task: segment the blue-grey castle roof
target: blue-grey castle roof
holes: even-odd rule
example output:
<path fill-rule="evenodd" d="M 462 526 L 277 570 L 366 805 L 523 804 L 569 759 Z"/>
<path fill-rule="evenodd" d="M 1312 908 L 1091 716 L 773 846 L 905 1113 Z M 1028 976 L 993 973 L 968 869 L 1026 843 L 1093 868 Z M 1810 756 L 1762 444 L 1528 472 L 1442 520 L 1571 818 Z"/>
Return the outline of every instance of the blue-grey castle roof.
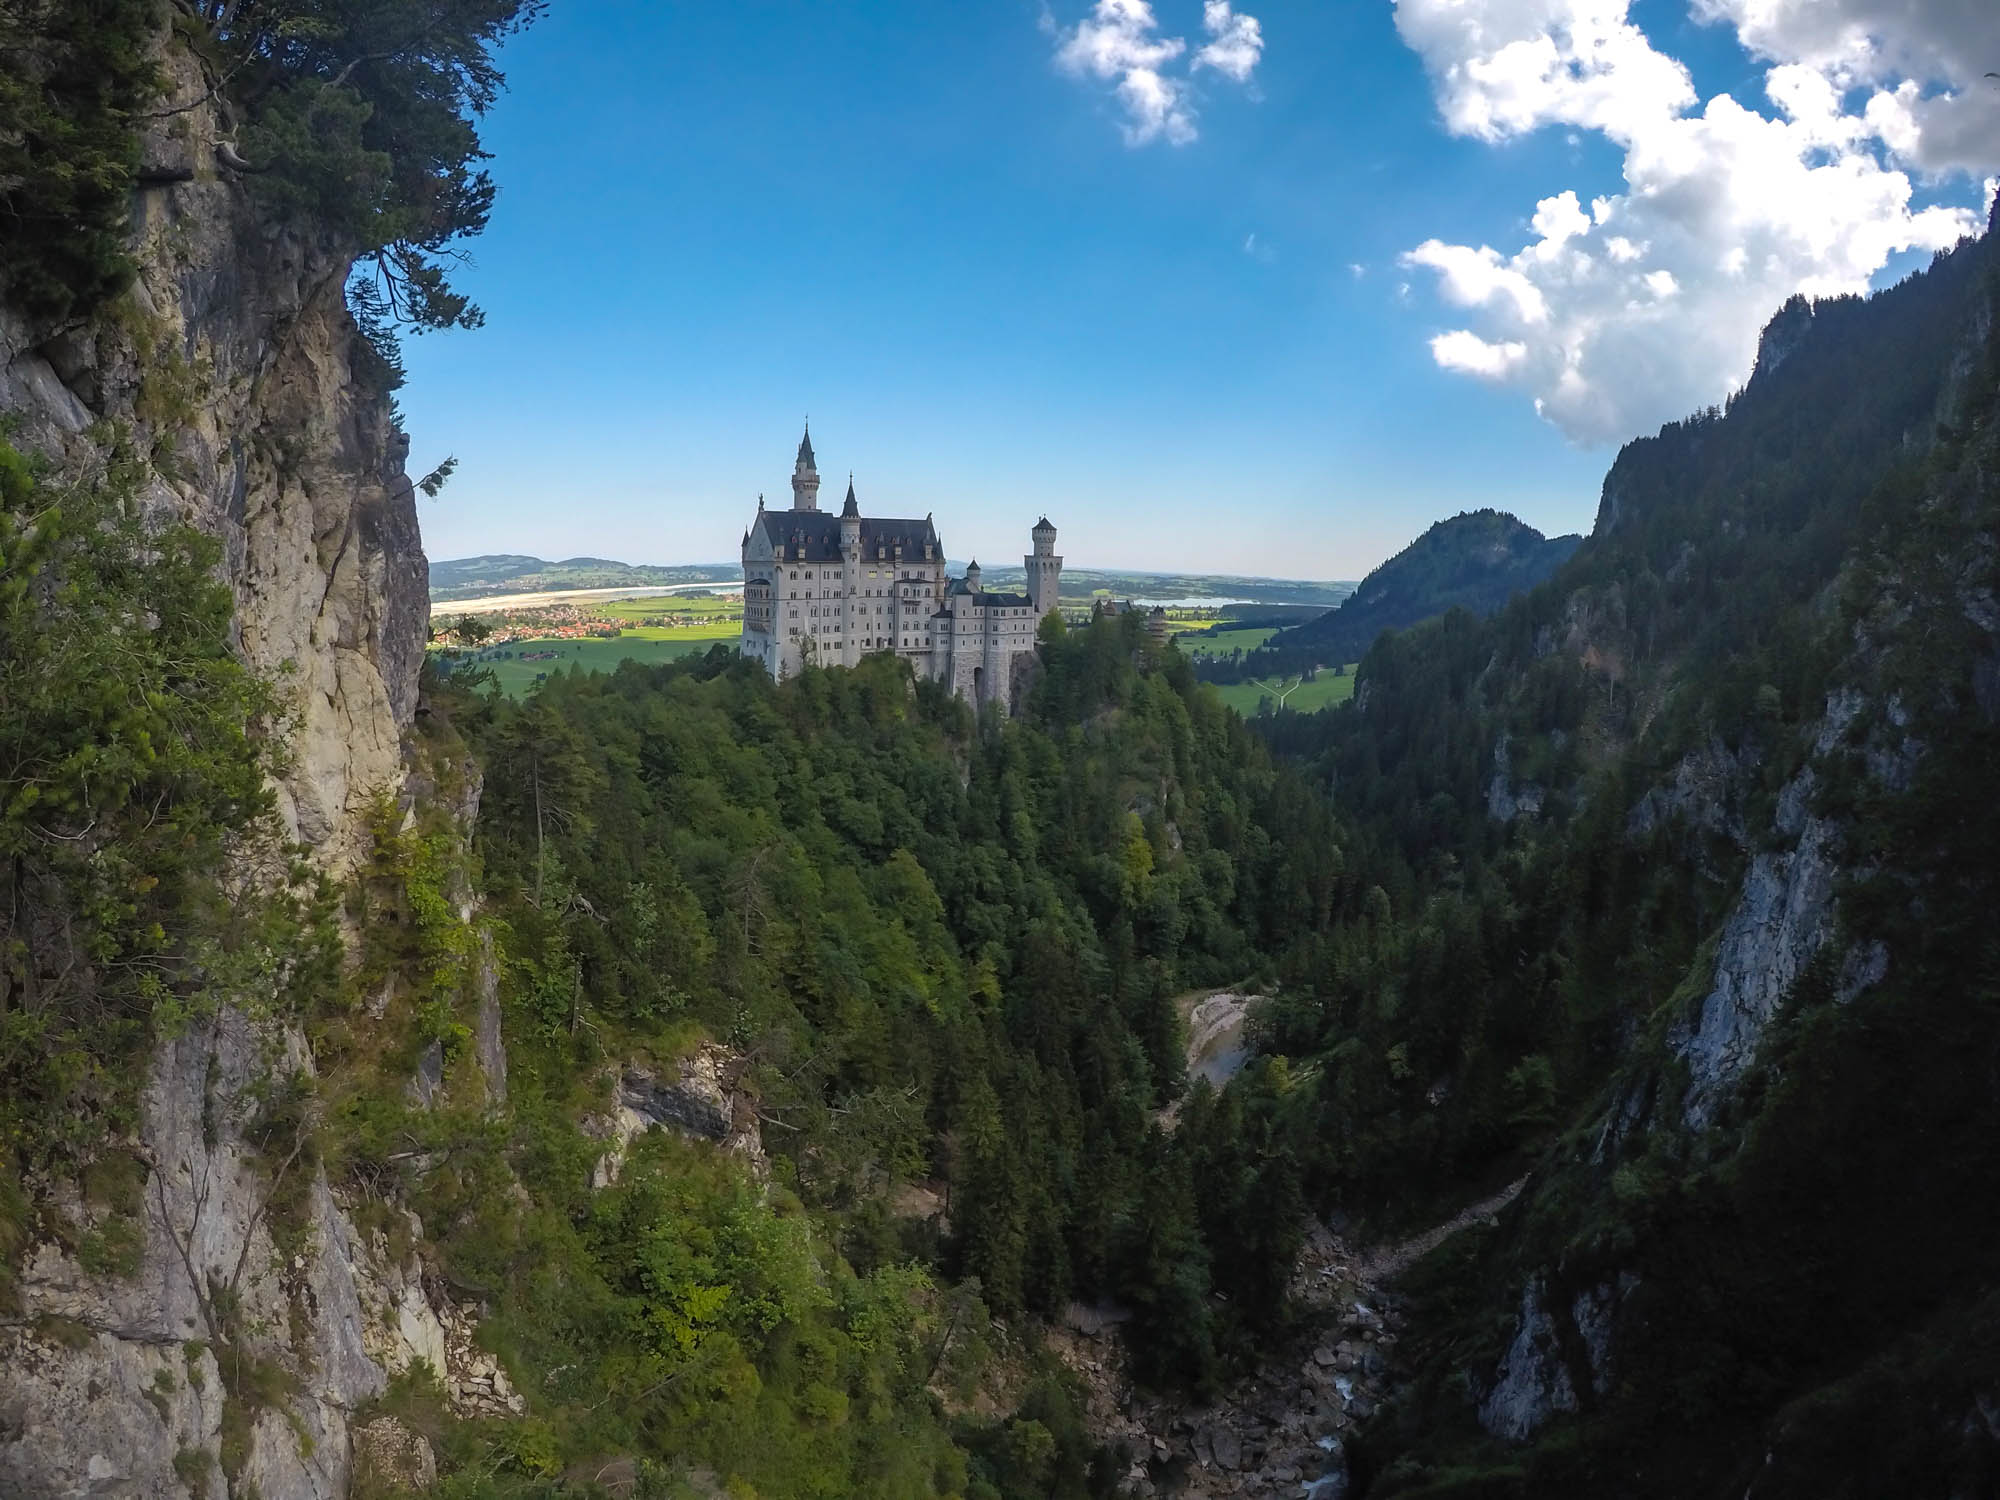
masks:
<path fill-rule="evenodd" d="M 967 580 L 961 576 L 950 583 L 946 591 L 948 600 L 959 597 L 976 598 L 981 607 L 993 608 L 1030 607 L 1031 601 L 1024 595 L 981 591 L 975 595 Z"/>
<path fill-rule="evenodd" d="M 783 559 L 819 563 L 841 563 L 841 517 L 821 511 L 764 510 L 755 521 L 775 549 L 784 548 Z M 925 560 L 925 545 L 932 547 L 931 560 L 941 559 L 944 553 L 931 519 L 874 519 L 860 518 L 860 544 L 863 560 L 893 559 L 900 545 L 904 560 Z"/>

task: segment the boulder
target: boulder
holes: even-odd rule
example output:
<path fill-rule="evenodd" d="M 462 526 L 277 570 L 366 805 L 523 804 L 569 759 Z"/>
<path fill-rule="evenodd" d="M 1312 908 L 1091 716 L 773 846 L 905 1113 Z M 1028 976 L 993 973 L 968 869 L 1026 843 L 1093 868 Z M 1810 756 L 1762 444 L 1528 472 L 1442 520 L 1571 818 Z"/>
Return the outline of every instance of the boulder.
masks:
<path fill-rule="evenodd" d="M 1216 1467 L 1233 1472 L 1242 1467 L 1243 1449 L 1240 1437 L 1233 1429 L 1225 1426 L 1216 1428 L 1211 1436 L 1210 1445 Z"/>

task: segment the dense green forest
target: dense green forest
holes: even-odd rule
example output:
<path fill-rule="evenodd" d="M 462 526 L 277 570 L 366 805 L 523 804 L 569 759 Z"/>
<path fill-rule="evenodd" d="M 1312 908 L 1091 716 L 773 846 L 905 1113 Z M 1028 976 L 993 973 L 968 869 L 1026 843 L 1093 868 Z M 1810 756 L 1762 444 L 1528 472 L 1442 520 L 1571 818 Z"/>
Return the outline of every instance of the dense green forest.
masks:
<path fill-rule="evenodd" d="M 433 689 L 432 736 L 464 736 L 485 772 L 476 862 L 502 952 L 513 1097 L 512 1132 L 473 1149 L 467 1119 L 389 1106 L 363 1070 L 337 1114 L 348 1172 L 376 1181 L 412 1140 L 454 1140 L 457 1156 L 413 1191 L 451 1277 L 498 1302 L 500 1334 L 566 1462 L 603 1449 L 700 1459 L 775 1494 L 1063 1493 L 1103 1492 L 1068 1398 L 1052 1378 L 997 1435 L 943 1421 L 926 1392 L 947 1326 L 1059 1314 L 1070 1298 L 1112 1298 L 1134 1309 L 1131 1344 L 1146 1379 L 1200 1389 L 1280 1326 L 1303 1212 L 1289 1071 L 1273 1061 L 1218 1099 L 1202 1084 L 1168 1131 L 1158 1112 L 1184 1092 L 1178 991 L 1255 973 L 1272 953 L 1327 925 L 1343 894 L 1341 846 L 1322 797 L 1272 764 L 1242 726 L 1128 615 L 1070 634 L 1051 624 L 1027 713 L 987 721 L 888 657 L 777 684 L 724 649 L 695 664 L 556 678 L 519 706 L 447 682 Z M 610 1192 L 590 1193 L 591 1144 L 574 1122 L 600 1102 L 608 1064 L 682 1052 L 704 1033 L 744 1054 L 774 1173 L 767 1198 L 732 1164 L 660 1144 Z M 389 833 L 364 896 L 379 972 L 427 970 L 425 921 L 416 891 L 441 882 L 442 834 Z M 463 996 L 448 983 L 434 1005 L 410 1004 L 405 1055 L 452 1030 Z M 948 1233 L 890 1211 L 895 1187 L 924 1179 L 947 1193 Z M 322 1030 L 322 1055 L 357 1058 L 380 1047 L 350 1017 Z M 536 1205 L 522 1213 L 495 1184 L 511 1165 Z M 958 1346 L 976 1385 L 975 1339 Z"/>

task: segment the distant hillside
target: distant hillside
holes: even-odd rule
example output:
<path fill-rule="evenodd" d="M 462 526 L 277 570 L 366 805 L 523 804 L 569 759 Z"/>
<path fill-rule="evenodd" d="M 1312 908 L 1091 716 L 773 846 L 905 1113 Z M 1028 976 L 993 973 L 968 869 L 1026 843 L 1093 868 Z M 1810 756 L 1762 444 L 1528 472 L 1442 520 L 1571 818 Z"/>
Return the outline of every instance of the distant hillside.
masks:
<path fill-rule="evenodd" d="M 1247 576 L 1161 573 L 1065 567 L 1061 579 L 1062 599 L 1086 604 L 1092 597 L 1189 600 L 1203 603 L 1242 599 L 1256 604 L 1313 606 L 1322 609 L 1335 607 L 1354 592 L 1355 584 L 1344 581 L 1317 581 Z M 1025 577 L 1020 566 L 981 567 L 986 587 L 1002 590 L 1021 587 Z M 952 563 L 954 572 L 964 564 Z"/>
<path fill-rule="evenodd" d="M 740 577 L 740 568 L 731 564 L 657 566 L 629 564 L 603 558 L 579 557 L 553 562 L 531 556 L 503 554 L 434 562 L 430 565 L 430 596 L 434 603 L 504 594 L 580 589 L 665 586 L 723 581 Z"/>
<path fill-rule="evenodd" d="M 1383 630 L 1401 629 L 1461 606 L 1483 617 L 1496 611 L 1514 594 L 1540 583 L 1575 551 L 1582 539 L 1576 535 L 1549 538 L 1507 513 L 1484 508 L 1437 523 L 1411 545 L 1370 573 L 1339 608 L 1271 639 L 1270 649 L 1312 648 L 1329 664 L 1358 660 Z"/>

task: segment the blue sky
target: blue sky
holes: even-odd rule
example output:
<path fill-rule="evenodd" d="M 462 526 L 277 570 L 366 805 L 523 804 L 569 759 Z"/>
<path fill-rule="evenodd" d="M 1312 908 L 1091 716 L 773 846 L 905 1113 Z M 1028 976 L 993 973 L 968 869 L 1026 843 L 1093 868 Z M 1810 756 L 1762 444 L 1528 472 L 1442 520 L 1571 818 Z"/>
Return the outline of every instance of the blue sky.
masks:
<path fill-rule="evenodd" d="M 1773 45 L 1753 57 L 1731 23 L 1695 24 L 1684 5 L 1578 0 L 1556 44 L 1586 46 L 1605 87 L 1583 98 L 1573 65 L 1528 84 L 1453 84 L 1508 25 L 1529 42 L 1550 4 L 1471 0 L 1492 12 L 1478 38 L 1450 32 L 1464 6 L 1247 0 L 1223 24 L 1253 19 L 1255 48 L 1222 67 L 1195 61 L 1222 34 L 1197 0 L 1016 0 L 667 6 L 568 0 L 508 49 L 509 90 L 485 124 L 501 198 L 460 279 L 488 312 L 484 330 L 410 339 L 404 403 L 416 470 L 452 453 L 459 473 L 422 515 L 432 557 L 513 551 L 659 562 L 732 560 L 759 493 L 782 505 L 801 418 L 810 413 L 826 489 L 837 498 L 851 468 L 865 511 L 935 515 L 953 556 L 1012 561 L 1045 510 L 1071 564 L 1356 578 L 1445 514 L 1495 504 L 1550 532 L 1587 529 L 1616 440 L 1727 390 L 1768 297 L 1895 275 L 1980 206 L 1978 166 L 1919 167 L 1830 126 L 1794 152 L 1806 170 L 1837 157 L 1911 186 L 1908 206 L 1846 187 L 1836 210 L 1801 188 L 1784 224 L 1687 209 L 1709 239 L 1741 239 L 1756 271 L 1711 296 L 1690 267 L 1718 245 L 1654 220 L 1620 272 L 1672 291 L 1610 297 L 1601 281 L 1646 205 L 1590 223 L 1593 197 L 1620 194 L 1663 139 L 1694 140 L 1701 105 L 1667 98 L 1636 123 L 1626 106 L 1671 56 L 1703 102 L 1724 91 L 1777 118 L 1763 91 Z M 1130 102 L 1135 65 L 1184 123 L 1151 136 Z M 1699 136 L 1727 172 L 1773 170 L 1718 131 Z M 1814 60 L 1842 84 L 1835 117 L 1857 118 L 1873 85 Z M 1830 211 L 1846 236 L 1798 248 Z M 1570 189 L 1581 212 L 1536 207 Z"/>

